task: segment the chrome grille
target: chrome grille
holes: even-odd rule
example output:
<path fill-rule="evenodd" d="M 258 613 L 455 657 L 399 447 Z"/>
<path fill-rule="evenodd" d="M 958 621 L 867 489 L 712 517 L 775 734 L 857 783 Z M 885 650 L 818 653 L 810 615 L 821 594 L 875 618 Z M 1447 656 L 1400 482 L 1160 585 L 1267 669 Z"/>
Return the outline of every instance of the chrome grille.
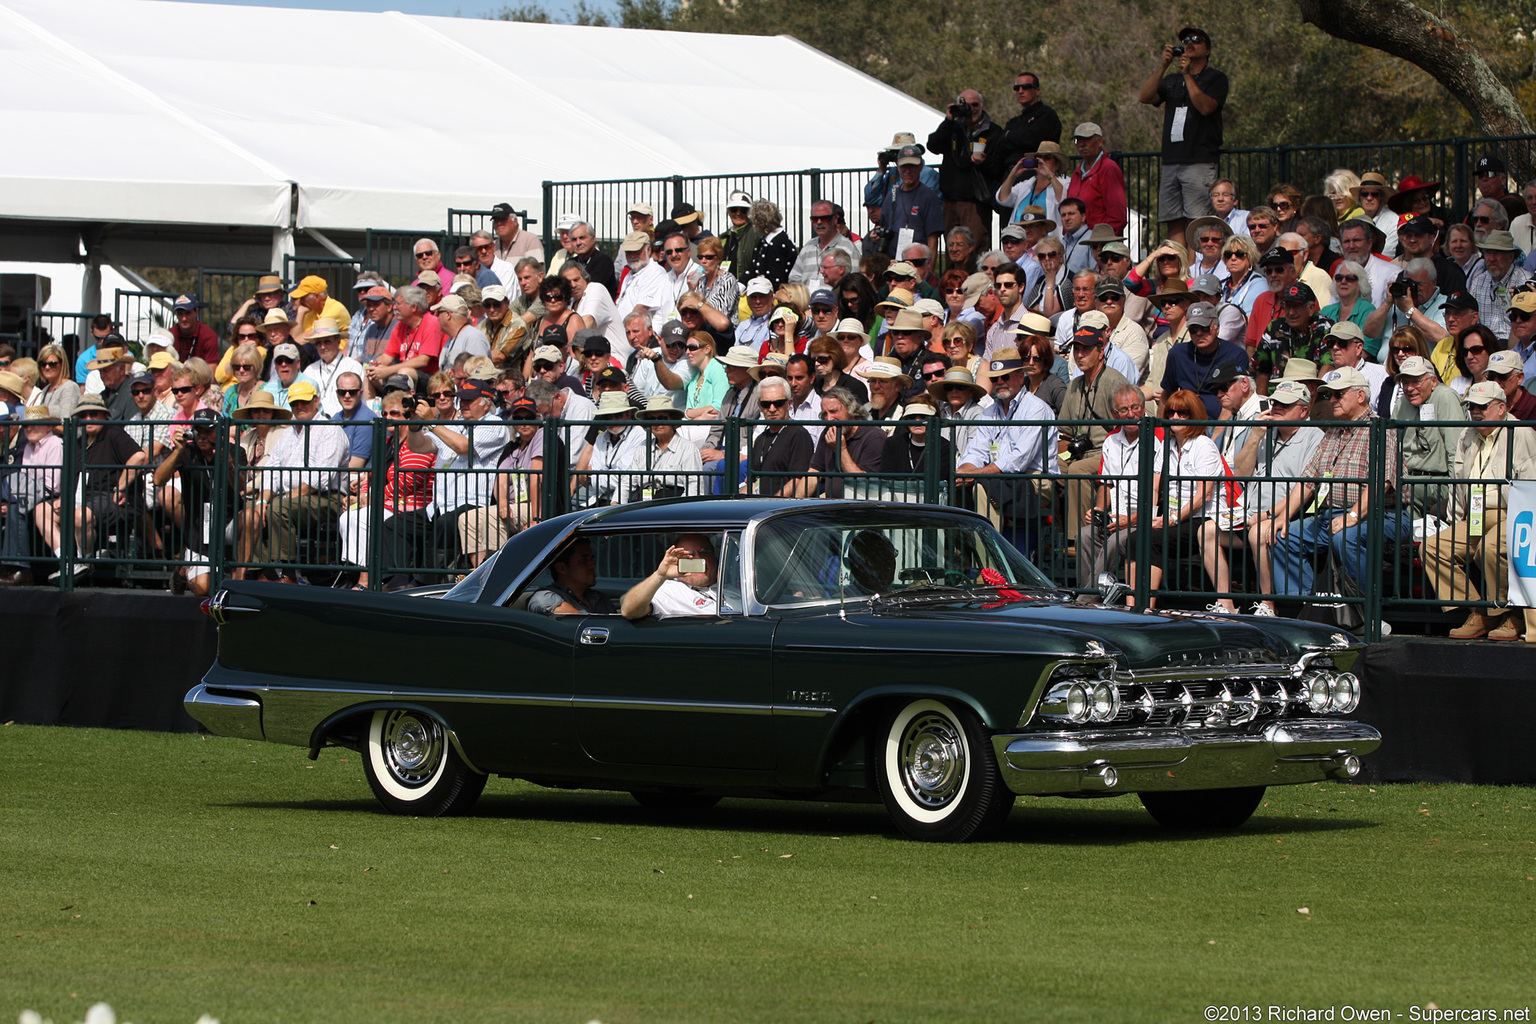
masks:
<path fill-rule="evenodd" d="M 1211 679 L 1154 680 L 1116 683 L 1121 695 L 1121 709 L 1113 724 L 1209 728 L 1239 726 L 1255 721 L 1289 716 L 1305 709 L 1298 697 L 1301 688 L 1290 675 L 1254 678 L 1246 676 Z"/>

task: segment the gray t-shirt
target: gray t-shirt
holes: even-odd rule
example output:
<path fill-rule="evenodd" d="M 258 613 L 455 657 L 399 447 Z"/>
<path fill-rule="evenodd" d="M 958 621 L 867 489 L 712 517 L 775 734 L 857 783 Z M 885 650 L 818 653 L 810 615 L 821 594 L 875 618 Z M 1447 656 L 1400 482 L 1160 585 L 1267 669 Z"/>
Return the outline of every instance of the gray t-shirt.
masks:
<path fill-rule="evenodd" d="M 454 338 L 446 342 L 439 356 L 439 366 L 444 370 L 451 369 L 459 356 L 465 353 L 475 356 L 490 357 L 491 351 L 489 339 L 479 328 L 471 324 L 466 324 Z"/>
<path fill-rule="evenodd" d="M 1282 503 L 1310 460 L 1323 436 L 1320 428 L 1305 426 L 1297 429 L 1288 440 L 1281 440 L 1278 431 L 1273 429 L 1264 432 L 1267 436 L 1261 438 L 1252 481 L 1245 483 L 1242 504 L 1242 514 L 1245 519 L 1267 511 Z"/>

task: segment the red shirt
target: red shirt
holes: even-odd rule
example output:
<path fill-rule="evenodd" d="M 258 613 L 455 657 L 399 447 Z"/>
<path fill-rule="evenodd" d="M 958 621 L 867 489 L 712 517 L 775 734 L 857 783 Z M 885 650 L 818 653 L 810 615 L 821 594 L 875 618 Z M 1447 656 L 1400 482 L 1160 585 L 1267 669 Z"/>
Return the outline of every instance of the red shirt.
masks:
<path fill-rule="evenodd" d="M 1266 290 L 1256 298 L 1248 320 L 1245 341 L 1250 352 L 1257 347 L 1269 325 L 1279 311 L 1277 299 L 1279 294 L 1272 290 Z"/>
<path fill-rule="evenodd" d="M 425 471 L 434 467 L 437 459 L 436 453 L 420 453 L 412 451 L 406 444 L 400 442 L 394 461 L 387 468 L 384 495 L 384 508 L 391 512 L 404 512 L 422 509 L 431 503 L 433 488 L 433 474 Z"/>
<path fill-rule="evenodd" d="M 1097 161 L 1085 179 L 1081 165 L 1072 173 L 1066 196 L 1081 199 L 1086 207 L 1086 221 L 1089 225 L 1108 224 L 1118 232 L 1123 231 L 1127 223 L 1127 202 L 1122 169 L 1105 153 Z"/>
<path fill-rule="evenodd" d="M 210 367 L 217 367 L 220 360 L 219 342 L 216 333 L 208 326 L 198 321 L 194 321 L 194 329 L 190 336 L 184 335 L 178 326 L 172 326 L 171 331 L 179 361 L 184 363 L 189 358 L 198 357 L 208 362 Z"/>
<path fill-rule="evenodd" d="M 403 320 L 397 320 L 384 353 L 393 357 L 396 363 L 402 363 L 423 355 L 430 357 L 427 366 L 421 371 L 429 375 L 438 372 L 438 356 L 447 340 L 442 330 L 438 317 L 433 314 L 426 314 L 415 329 L 408 329 Z"/>

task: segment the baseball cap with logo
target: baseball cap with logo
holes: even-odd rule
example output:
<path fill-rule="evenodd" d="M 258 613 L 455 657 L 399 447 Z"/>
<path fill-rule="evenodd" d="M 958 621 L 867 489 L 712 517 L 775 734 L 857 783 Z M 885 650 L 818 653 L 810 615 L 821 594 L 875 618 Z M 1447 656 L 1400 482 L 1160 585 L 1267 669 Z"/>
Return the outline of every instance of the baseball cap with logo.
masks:
<path fill-rule="evenodd" d="M 303 401 L 314 401 L 318 396 L 318 392 L 314 384 L 306 380 L 300 380 L 289 386 L 287 390 L 287 395 L 290 405 L 294 402 Z"/>
<path fill-rule="evenodd" d="M 562 368 L 565 364 L 565 357 L 558 347 L 550 345 L 544 345 L 534 349 L 533 360 L 535 364 L 542 362 L 550 364 L 557 368 Z"/>
<path fill-rule="evenodd" d="M 1536 312 L 1536 292 L 1528 291 L 1518 291 L 1511 299 L 1509 305 L 1511 309 L 1527 313 Z"/>
<path fill-rule="evenodd" d="M 1362 329 L 1356 324 L 1350 321 L 1340 321 L 1332 326 L 1326 334 L 1325 338 L 1337 338 L 1349 341 L 1358 341 L 1363 343 L 1365 339 Z"/>
<path fill-rule="evenodd" d="M 485 382 L 471 378 L 466 380 L 458 387 L 458 397 L 461 402 L 469 402 L 482 397 L 494 399 L 494 389 Z"/>
<path fill-rule="evenodd" d="M 1475 171 L 1478 176 L 1489 174 L 1506 173 L 1507 169 L 1501 158 L 1493 154 L 1488 154 L 1481 157 L 1476 164 Z"/>
<path fill-rule="evenodd" d="M 923 149 L 916 144 L 903 146 L 899 151 L 896 161 L 897 167 L 908 165 L 923 165 Z"/>
<path fill-rule="evenodd" d="M 1084 122 L 1078 124 L 1073 132 L 1073 139 L 1085 139 L 1103 135 L 1103 131 L 1097 123 L 1091 122 Z"/>
<path fill-rule="evenodd" d="M 308 296 L 327 292 L 328 285 L 324 278 L 314 275 L 310 275 L 301 279 L 298 286 L 289 293 L 289 297 L 296 300 Z"/>
<path fill-rule="evenodd" d="M 632 231 L 625 236 L 620 245 L 620 249 L 625 252 L 634 252 L 646 249 L 650 241 L 649 237 L 645 232 L 637 231 Z"/>
<path fill-rule="evenodd" d="M 689 333 L 685 325 L 677 320 L 669 320 L 663 326 L 660 332 L 660 336 L 664 345 L 677 346 L 685 344 Z"/>
<path fill-rule="evenodd" d="M 1470 293 L 1462 289 L 1456 289 L 1445 296 L 1442 304 L 1444 308 L 1475 311 L 1479 310 L 1479 302 Z"/>
<path fill-rule="evenodd" d="M 1209 303 L 1201 302 L 1191 306 L 1186 315 L 1185 319 L 1186 325 L 1210 328 L 1216 318 L 1216 307 Z"/>
<path fill-rule="evenodd" d="M 1435 234 L 1438 230 L 1438 226 L 1431 217 L 1422 214 L 1413 217 L 1399 226 L 1398 231 L 1400 235 L 1405 232 L 1419 234 Z"/>
<path fill-rule="evenodd" d="M 761 295 L 772 295 L 774 291 L 772 282 L 767 278 L 759 276 L 750 279 L 747 283 L 745 290 L 746 296 Z"/>
<path fill-rule="evenodd" d="M 836 296 L 830 288 L 819 288 L 810 295 L 808 305 L 812 307 L 820 305 L 836 308 L 838 304 Z"/>
<path fill-rule="evenodd" d="M 912 263 L 903 260 L 889 264 L 883 276 L 889 278 L 900 278 L 915 279 L 918 272 Z"/>
<path fill-rule="evenodd" d="M 1129 259 L 1131 255 L 1126 244 L 1122 242 L 1113 240 L 1103 244 L 1100 249 L 1100 253 L 1104 255 L 1111 255 L 1123 257 Z"/>
<path fill-rule="evenodd" d="M 1259 262 L 1260 267 L 1269 266 L 1275 266 L 1294 265 L 1294 258 L 1290 252 L 1280 246 L 1274 246 L 1263 252 Z"/>
<path fill-rule="evenodd" d="M 504 303 L 508 301 L 508 296 L 504 287 L 498 284 L 486 286 L 482 291 L 482 302 L 489 301 Z"/>
<path fill-rule="evenodd" d="M 386 301 L 392 298 L 390 291 L 387 287 L 379 285 L 375 285 L 362 294 L 361 298 L 364 302 L 379 301 Z"/>
<path fill-rule="evenodd" d="M 285 342 L 275 347 L 272 354 L 274 360 L 287 358 L 296 361 L 300 358 L 300 351 L 296 344 Z"/>
<path fill-rule="evenodd" d="M 1281 297 L 1281 303 L 1316 303 L 1316 297 L 1309 285 L 1301 282 L 1295 282 L 1286 288 Z"/>
<path fill-rule="evenodd" d="M 185 294 L 181 294 L 174 300 L 173 307 L 173 311 L 195 311 L 199 308 L 199 304 L 196 299 Z"/>
<path fill-rule="evenodd" d="M 1079 347 L 1097 347 L 1103 345 L 1106 340 L 1106 332 L 1104 328 L 1086 325 L 1080 323 L 1073 334 L 1070 344 Z"/>
<path fill-rule="evenodd" d="M 1400 376 L 1419 377 L 1436 372 L 1430 361 L 1421 356 L 1415 355 L 1403 359 L 1398 366 L 1398 372 Z"/>
<path fill-rule="evenodd" d="M 1330 368 L 1323 376 L 1320 390 L 1324 389 L 1336 391 L 1341 391 L 1357 388 L 1369 389 L 1369 383 L 1361 371 L 1353 367 Z"/>
<path fill-rule="evenodd" d="M 732 209 L 750 209 L 752 202 L 750 195 L 742 191 L 736 191 L 731 193 L 725 207 L 727 210 Z"/>
<path fill-rule="evenodd" d="M 1125 286 L 1118 278 L 1106 277 L 1099 281 L 1095 289 L 1096 297 L 1114 296 L 1123 298 L 1126 294 Z"/>
<path fill-rule="evenodd" d="M 627 385 L 628 381 L 625 371 L 617 367 L 610 365 L 603 368 L 596 373 L 594 379 L 594 387 L 601 385 L 617 385 L 622 386 Z"/>
<path fill-rule="evenodd" d="M 510 204 L 503 202 L 494 205 L 492 209 L 491 214 L 493 221 L 502 221 L 507 220 L 513 217 L 514 211 Z"/>
<path fill-rule="evenodd" d="M 1194 279 L 1189 288 L 1190 292 L 1213 296 L 1220 295 L 1223 287 L 1221 281 L 1213 274 L 1202 274 Z"/>
<path fill-rule="evenodd" d="M 651 204 L 642 202 L 634 202 L 628 208 L 626 212 L 629 214 L 636 214 L 648 217 L 654 216 L 654 209 Z"/>
<path fill-rule="evenodd" d="M 1470 386 L 1464 400 L 1470 405 L 1484 406 L 1494 401 L 1507 401 L 1504 391 L 1497 383 L 1490 381 L 1484 381 Z"/>
<path fill-rule="evenodd" d="M 1284 405 L 1294 405 L 1310 401 L 1310 391 L 1305 384 L 1297 380 L 1281 380 L 1275 387 L 1270 396 L 1271 400 Z"/>
<path fill-rule="evenodd" d="M 1517 352 L 1510 350 L 1505 350 L 1489 355 L 1487 371 L 1490 375 L 1496 373 L 1503 374 L 1518 371 L 1523 371 L 1523 361 Z"/>

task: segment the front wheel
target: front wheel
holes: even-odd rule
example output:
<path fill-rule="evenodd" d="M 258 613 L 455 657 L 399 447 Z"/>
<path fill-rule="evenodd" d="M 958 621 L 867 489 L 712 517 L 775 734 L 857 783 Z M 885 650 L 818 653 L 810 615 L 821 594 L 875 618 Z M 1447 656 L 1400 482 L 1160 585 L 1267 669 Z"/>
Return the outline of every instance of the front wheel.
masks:
<path fill-rule="evenodd" d="M 1170 792 L 1145 792 L 1138 794 L 1145 808 L 1159 824 L 1169 828 L 1222 830 L 1237 828 L 1248 820 L 1261 802 L 1266 790 L 1264 786 Z"/>
<path fill-rule="evenodd" d="M 371 720 L 364 763 L 367 779 L 378 801 L 392 813 L 422 816 L 453 815 L 469 811 L 482 792 L 488 777 L 470 769 L 453 749 L 439 720 L 421 712 L 399 709 L 375 711 Z"/>
<path fill-rule="evenodd" d="M 877 781 L 883 802 L 894 823 L 908 837 L 921 840 L 958 842 L 984 838 L 996 829 L 1008 815 L 1014 798 L 1003 782 L 988 738 L 977 716 L 966 706 L 953 707 L 942 701 L 923 698 L 903 706 L 890 719 L 878 754 Z"/>

